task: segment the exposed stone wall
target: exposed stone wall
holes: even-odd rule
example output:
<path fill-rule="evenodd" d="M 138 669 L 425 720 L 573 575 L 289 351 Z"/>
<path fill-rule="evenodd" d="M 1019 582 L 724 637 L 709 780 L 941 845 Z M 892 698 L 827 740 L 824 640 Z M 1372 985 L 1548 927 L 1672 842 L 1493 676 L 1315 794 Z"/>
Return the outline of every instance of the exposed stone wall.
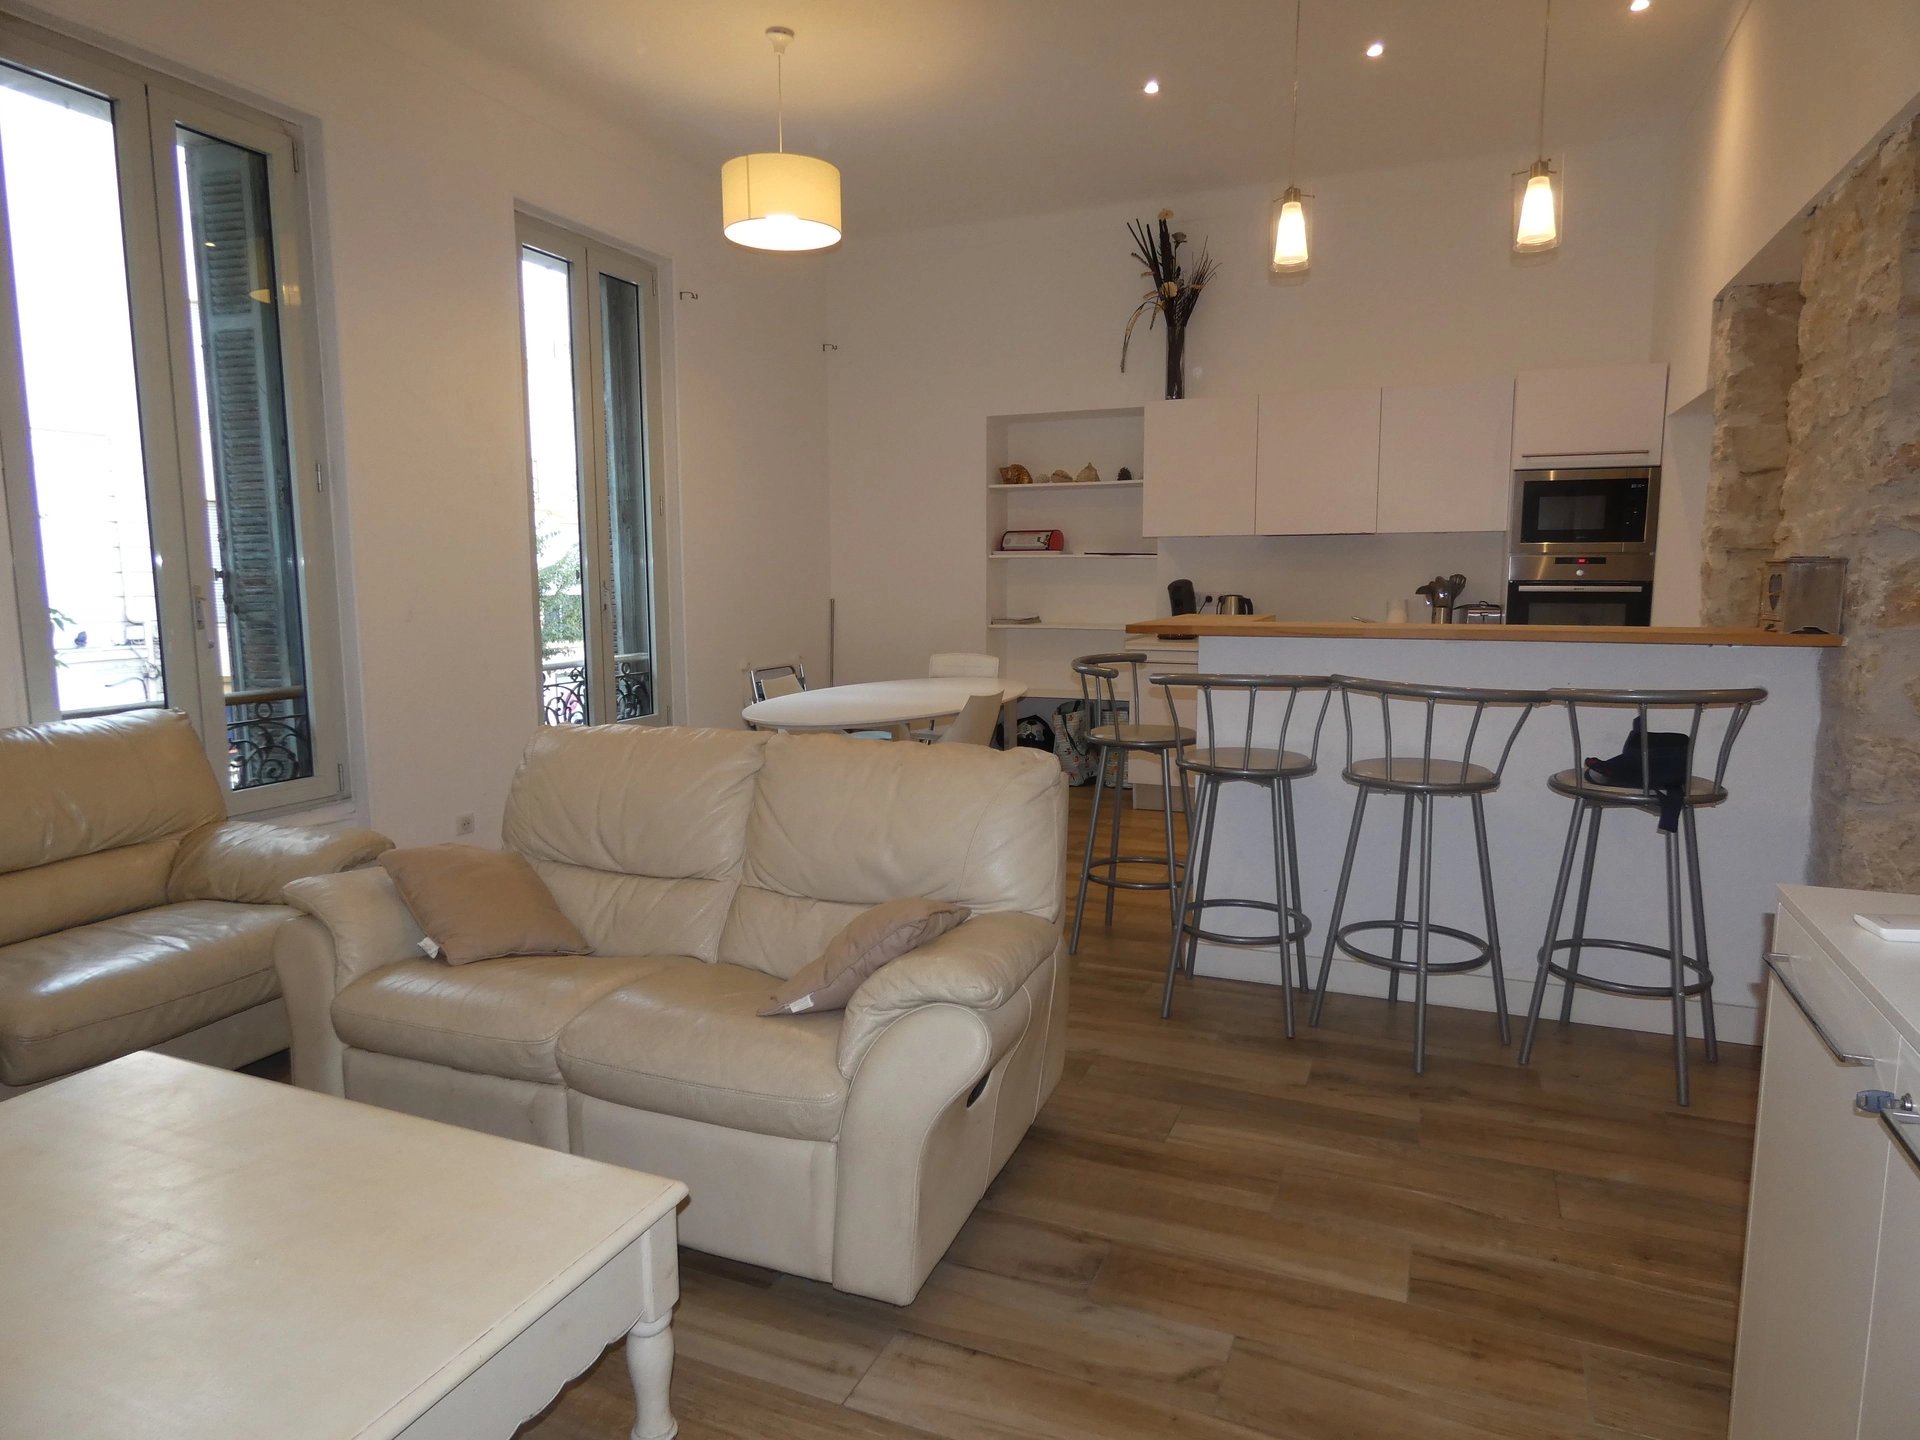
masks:
<path fill-rule="evenodd" d="M 1824 883 L 1920 891 L 1920 121 L 1892 137 L 1837 188 L 1811 220 L 1800 291 L 1799 372 L 1789 395 L 1787 460 L 1781 482 L 1777 554 L 1839 554 L 1849 558 L 1847 646 L 1828 659 L 1826 706 L 1815 798 L 1815 880 Z"/>
<path fill-rule="evenodd" d="M 1750 626 L 1756 618 L 1765 566 L 1775 555 L 1776 537 L 1782 518 L 1782 484 L 1788 463 L 1788 397 L 1799 371 L 1798 333 L 1802 304 L 1798 283 L 1733 287 L 1716 302 L 1710 362 L 1714 386 L 1714 431 L 1703 535 L 1702 578 L 1702 624 Z"/>

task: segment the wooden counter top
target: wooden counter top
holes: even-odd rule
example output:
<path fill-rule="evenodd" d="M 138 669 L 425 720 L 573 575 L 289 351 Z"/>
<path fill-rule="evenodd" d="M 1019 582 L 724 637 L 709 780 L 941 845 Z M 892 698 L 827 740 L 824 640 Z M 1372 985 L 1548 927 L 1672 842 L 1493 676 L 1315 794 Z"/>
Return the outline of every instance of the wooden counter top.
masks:
<path fill-rule="evenodd" d="M 1242 637 L 1517 642 L 1784 647 L 1836 647 L 1844 644 L 1843 637 L 1818 634 L 1783 634 L 1751 628 L 1517 625 L 1332 622 L 1291 622 L 1239 616 L 1193 615 L 1131 622 L 1124 627 L 1128 633 L 1185 637 Z"/>

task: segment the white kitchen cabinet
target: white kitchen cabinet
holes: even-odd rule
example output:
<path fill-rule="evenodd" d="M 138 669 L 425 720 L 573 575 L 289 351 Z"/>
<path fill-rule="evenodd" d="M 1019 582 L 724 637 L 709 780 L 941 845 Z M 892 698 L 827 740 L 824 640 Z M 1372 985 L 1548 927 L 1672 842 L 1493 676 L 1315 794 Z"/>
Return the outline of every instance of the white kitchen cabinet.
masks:
<path fill-rule="evenodd" d="M 1151 402 L 1145 408 L 1142 517 L 1145 536 L 1251 535 L 1255 520 L 1255 463 L 1258 428 L 1256 398 L 1246 396 Z"/>
<path fill-rule="evenodd" d="M 1660 363 L 1523 371 L 1515 383 L 1511 468 L 1659 464 L 1662 454 L 1666 409 L 1667 367 Z"/>
<path fill-rule="evenodd" d="M 1879 1230 L 1880 1238 L 1862 1396 L 1859 1440 L 1910 1440 L 1920 1428 L 1920 1166 L 1888 1135 L 1890 1158 Z M 1892 1090 L 1898 1094 L 1920 1096 L 1920 1052 L 1903 1043 L 1899 1068 Z"/>
<path fill-rule="evenodd" d="M 1770 978 L 1732 1401 L 1730 1440 L 1913 1440 L 1920 1408 L 1920 1370 L 1913 1362 L 1920 1318 L 1920 1173 L 1879 1119 L 1856 1110 L 1855 1097 L 1865 1089 L 1920 1093 L 1913 1046 L 1920 1015 L 1911 973 L 1920 956 L 1875 940 L 1851 921 L 1855 911 L 1920 909 L 1920 898 L 1785 886 L 1772 942 L 1792 982 L 1791 993 L 1777 973 Z"/>
<path fill-rule="evenodd" d="M 1507 528 L 1510 491 L 1510 455 L 1514 408 L 1514 381 L 1504 378 L 1442 385 L 1387 388 L 1381 400 L 1377 528 L 1380 533 L 1503 531 Z"/>
<path fill-rule="evenodd" d="M 1375 387 L 1333 390 L 1267 393 L 1259 396 L 1255 531 L 1263 535 L 1372 533 L 1376 529 L 1380 458 L 1381 391 Z"/>

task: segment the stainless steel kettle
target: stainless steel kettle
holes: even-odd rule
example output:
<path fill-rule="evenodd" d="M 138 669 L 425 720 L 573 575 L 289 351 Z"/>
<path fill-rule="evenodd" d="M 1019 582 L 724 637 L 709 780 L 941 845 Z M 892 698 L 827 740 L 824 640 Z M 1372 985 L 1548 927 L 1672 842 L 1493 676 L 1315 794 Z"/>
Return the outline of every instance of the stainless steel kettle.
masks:
<path fill-rule="evenodd" d="M 1218 597 L 1216 612 L 1222 615 L 1250 615 L 1254 613 L 1254 605 L 1250 598 L 1242 594 L 1226 593 Z"/>

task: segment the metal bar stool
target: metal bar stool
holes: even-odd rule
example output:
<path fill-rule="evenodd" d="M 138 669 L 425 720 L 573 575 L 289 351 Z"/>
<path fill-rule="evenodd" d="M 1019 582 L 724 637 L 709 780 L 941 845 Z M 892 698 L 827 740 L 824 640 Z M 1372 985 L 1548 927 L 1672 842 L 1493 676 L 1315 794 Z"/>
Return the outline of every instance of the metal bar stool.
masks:
<path fill-rule="evenodd" d="M 1544 698 L 1543 692 L 1412 684 L 1337 676 L 1347 731 L 1347 761 L 1343 776 L 1358 792 L 1309 1021 L 1319 1025 L 1335 952 L 1389 972 L 1389 1001 L 1397 1003 L 1400 974 L 1415 975 L 1415 1074 L 1425 1069 L 1428 976 L 1490 968 L 1501 1043 L 1510 1043 L 1510 1033 L 1483 798 L 1497 787 L 1525 719 Z M 1486 936 L 1432 922 L 1433 800 L 1453 795 L 1471 801 Z M 1403 797 L 1395 918 L 1342 923 L 1368 799 L 1375 794 Z M 1384 755 L 1371 758 L 1355 758 L 1354 697 L 1379 703 Z M 1420 858 L 1416 916 L 1407 918 L 1406 903 L 1416 810 L 1419 818 Z M 1444 706 L 1450 731 L 1466 730 L 1457 751 L 1436 755 L 1436 721 Z M 1431 959 L 1431 939 L 1436 933 L 1463 944 L 1471 951 L 1465 958 L 1441 961 Z M 1384 954 L 1360 947 L 1354 936 L 1379 930 L 1391 934 L 1391 949 Z M 1510 712 L 1511 721 L 1498 714 L 1486 729 L 1505 738 L 1495 759 L 1481 732 L 1490 712 Z M 1395 712 L 1402 714 L 1401 736 L 1406 739 L 1411 721 L 1418 748 L 1397 749 L 1394 732 Z M 1414 938 L 1414 957 L 1407 960 L 1402 950 L 1409 932 Z M 1493 758 L 1491 765 L 1475 762 L 1477 743 L 1483 760 Z"/>
<path fill-rule="evenodd" d="M 1315 773 L 1319 739 L 1333 691 L 1329 677 L 1174 673 L 1152 674 L 1148 682 L 1163 689 L 1170 717 L 1178 724 L 1172 693 L 1175 685 L 1195 690 L 1206 739 L 1178 745 L 1175 757 L 1185 788 L 1190 776 L 1194 807 L 1188 811 L 1188 851 L 1182 873 L 1161 1014 L 1170 1017 L 1176 972 L 1182 968 L 1192 976 L 1199 940 L 1235 946 L 1277 946 L 1280 954 L 1286 1036 L 1295 1034 L 1293 965 L 1297 958 L 1300 987 L 1309 985 L 1305 942 L 1312 925 L 1303 911 L 1291 782 Z M 1273 827 L 1274 901 L 1212 896 L 1207 891 L 1218 795 L 1231 783 L 1249 783 L 1267 791 Z M 1210 906 L 1265 911 L 1276 916 L 1276 932 L 1263 935 L 1237 935 L 1206 929 L 1203 921 Z M 1311 738 L 1300 737 L 1305 750 L 1290 749 L 1298 718 L 1301 733 L 1311 713 Z"/>
<path fill-rule="evenodd" d="M 1704 1054 L 1709 1063 L 1719 1060 L 1695 811 L 1727 799 L 1724 780 L 1732 748 L 1754 705 L 1766 699 L 1766 689 L 1706 691 L 1552 690 L 1546 697 L 1568 711 L 1574 766 L 1549 778 L 1549 789 L 1574 801 L 1531 999 L 1519 1063 L 1529 1063 L 1549 975 L 1564 981 L 1560 1020 L 1570 1024 L 1574 992 L 1581 987 L 1622 995 L 1669 998 L 1672 1009 L 1677 1102 L 1690 1104 L 1686 1002 L 1691 997 L 1700 1001 Z M 1660 813 L 1665 855 L 1667 945 L 1591 937 L 1586 930 L 1602 817 L 1617 808 Z M 1591 773 L 1581 737 L 1581 709 L 1634 713 L 1624 755 L 1638 761 L 1637 784 L 1629 763 L 1625 783 L 1604 783 Z M 1580 973 L 1581 957 L 1586 950 L 1628 952 L 1662 958 L 1670 967 L 1667 984 L 1636 984 Z M 1721 733 L 1711 778 L 1694 774 L 1692 763 L 1709 716 L 1716 716 Z M 1584 852 L 1570 938 L 1557 938 L 1579 851 L 1585 824 Z M 1666 745 L 1657 748 L 1650 721 L 1664 713 L 1686 723 L 1684 750 L 1672 744 L 1679 732 L 1668 731 Z M 1686 956 L 1683 933 L 1690 904 L 1695 955 Z M 1668 751 L 1664 773 L 1656 774 L 1656 748 Z M 1564 965 L 1553 957 L 1565 950 Z"/>
<path fill-rule="evenodd" d="M 1193 735 L 1176 724 L 1168 726 L 1141 723 L 1140 668 L 1149 657 L 1137 651 L 1084 656 L 1072 662 L 1088 711 L 1088 742 L 1098 748 L 1094 795 L 1078 889 L 1069 953 L 1078 952 L 1089 882 L 1106 885 L 1105 922 L 1112 926 L 1116 888 L 1168 891 L 1171 911 L 1185 862 L 1176 853 L 1172 804 L 1173 774 L 1169 754 Z M 1165 855 L 1120 855 L 1121 787 L 1128 755 L 1135 752 L 1158 755 L 1165 800 Z M 1109 762 L 1115 767 L 1111 831 L 1107 857 L 1096 861 L 1094 850 Z M 1164 880 L 1122 880 L 1118 874 L 1120 865 L 1164 865 Z M 1131 696 L 1125 721 L 1120 718 L 1121 702 L 1114 687 L 1123 666 L 1129 670 Z"/>

